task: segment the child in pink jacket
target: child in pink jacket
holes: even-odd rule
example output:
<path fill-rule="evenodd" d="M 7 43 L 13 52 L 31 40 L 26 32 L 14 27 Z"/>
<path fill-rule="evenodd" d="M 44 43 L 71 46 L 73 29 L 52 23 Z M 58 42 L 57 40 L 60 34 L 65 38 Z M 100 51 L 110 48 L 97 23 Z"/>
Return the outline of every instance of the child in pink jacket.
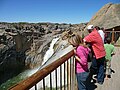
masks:
<path fill-rule="evenodd" d="M 69 43 L 75 47 L 75 51 L 74 49 L 75 55 L 75 59 L 76 59 L 75 63 L 76 65 L 75 66 L 77 79 L 78 85 L 78 89 L 81 90 L 87 90 L 86 81 L 89 74 L 88 65 L 88 61 L 87 63 L 88 59 L 87 61 L 88 57 L 88 55 L 90 51 L 90 49 L 86 46 L 83 44 L 83 40 L 82 39 L 79 35 L 75 34 L 71 36 L 68 40 Z"/>

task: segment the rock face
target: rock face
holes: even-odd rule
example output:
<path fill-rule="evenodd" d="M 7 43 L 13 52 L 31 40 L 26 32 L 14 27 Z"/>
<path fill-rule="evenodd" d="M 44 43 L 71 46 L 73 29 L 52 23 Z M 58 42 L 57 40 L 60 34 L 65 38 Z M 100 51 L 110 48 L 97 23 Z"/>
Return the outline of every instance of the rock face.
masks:
<path fill-rule="evenodd" d="M 40 66 L 42 64 L 43 58 L 45 54 L 48 49 L 53 38 L 52 34 L 48 34 L 50 35 L 46 35 L 43 37 L 40 38 L 42 39 L 37 40 L 37 42 L 32 45 L 34 46 L 30 47 L 34 49 L 32 49 L 26 53 L 26 60 L 25 61 L 26 67 L 30 68 L 34 68 L 36 66 Z"/>
<path fill-rule="evenodd" d="M 24 67 L 25 66 L 25 62 L 24 62 L 26 57 L 25 54 L 26 53 L 20 53 L 16 52 L 15 47 L 15 45 L 12 46 L 8 48 L 8 46 L 6 46 L 2 49 L 4 50 L 1 50 L 0 55 L 0 84 L 9 79 L 10 78 L 11 78 L 16 75 L 20 73 Z"/>
<path fill-rule="evenodd" d="M 120 4 L 114 4 L 108 3 L 110 4 L 107 4 L 100 9 L 95 15 L 95 17 L 94 15 L 88 24 L 94 24 L 92 25 L 97 26 L 104 27 L 106 29 L 112 28 L 116 26 L 120 26 Z"/>
<path fill-rule="evenodd" d="M 42 63 L 42 62 L 44 55 L 48 49 L 51 42 L 55 35 L 58 34 L 60 35 L 63 32 L 69 30 L 74 31 L 78 31 L 83 30 L 86 25 L 87 24 L 81 23 L 83 24 L 69 24 L 47 23 L 11 23 L 1 22 L 0 25 L 0 84 L 4 82 L 10 78 L 18 74 L 25 68 L 33 68 L 38 65 L 40 66 Z"/>
<path fill-rule="evenodd" d="M 28 23 L 24 22 L 16 23 L 12 23 L 0 22 L 0 47 L 1 49 L 1 44 L 6 45 L 10 44 L 8 43 L 11 42 L 12 42 L 17 46 L 15 47 L 17 52 L 25 52 L 26 54 L 26 50 L 28 50 L 27 55 L 28 56 L 26 62 L 25 60 L 25 65 L 29 66 L 30 64 L 30 67 L 33 61 L 34 63 L 34 59 L 38 56 L 36 56 L 38 52 L 37 50 L 39 50 L 39 55 L 40 53 L 42 54 L 38 57 L 42 59 L 43 56 L 45 52 L 49 45 L 50 41 L 51 41 L 53 36 L 57 34 L 61 34 L 62 32 L 70 30 L 72 31 L 76 31 L 76 32 L 80 31 L 84 29 L 86 25 L 86 23 L 76 24 L 69 24 L 61 23 L 63 24 L 55 23 Z M 36 60 L 35 64 L 37 62 Z M 31 44 L 31 49 L 30 47 Z M 41 48 L 43 49 L 38 49 Z M 6 30 L 6 34 L 5 32 Z M 33 64 L 32 66 L 34 66 Z"/>

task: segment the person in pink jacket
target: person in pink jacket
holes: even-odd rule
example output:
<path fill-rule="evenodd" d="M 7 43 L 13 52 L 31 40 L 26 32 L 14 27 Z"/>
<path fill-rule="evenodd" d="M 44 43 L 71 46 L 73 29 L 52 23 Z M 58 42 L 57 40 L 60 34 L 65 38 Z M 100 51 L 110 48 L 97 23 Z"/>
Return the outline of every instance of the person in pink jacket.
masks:
<path fill-rule="evenodd" d="M 73 34 L 68 40 L 69 43 L 75 47 L 74 54 L 75 52 L 75 66 L 77 79 L 78 85 L 78 89 L 81 90 L 87 90 L 87 78 L 89 74 L 88 65 L 88 61 L 87 63 L 88 59 L 87 61 L 88 57 L 88 55 L 90 51 L 90 49 L 86 46 L 83 44 L 83 41 L 81 37 L 77 34 Z"/>

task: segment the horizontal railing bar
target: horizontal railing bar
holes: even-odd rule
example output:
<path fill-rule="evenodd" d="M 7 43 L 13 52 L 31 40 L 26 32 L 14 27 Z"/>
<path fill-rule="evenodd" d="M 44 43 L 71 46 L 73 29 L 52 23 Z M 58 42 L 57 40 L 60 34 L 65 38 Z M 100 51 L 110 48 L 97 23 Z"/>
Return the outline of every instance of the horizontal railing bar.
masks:
<path fill-rule="evenodd" d="M 114 46 L 116 47 L 120 47 L 120 45 L 115 44 Z"/>
<path fill-rule="evenodd" d="M 66 54 L 52 63 L 48 65 L 42 69 L 31 76 L 25 80 L 22 81 L 9 89 L 10 90 L 28 90 L 29 89 L 40 81 L 46 76 L 58 67 L 63 63 L 68 60 L 68 59 L 74 55 L 74 51 L 72 50 Z"/>
<path fill-rule="evenodd" d="M 112 31 L 104 31 L 107 32 L 114 32 Z M 120 32 L 120 31 L 113 31 L 116 32 Z"/>

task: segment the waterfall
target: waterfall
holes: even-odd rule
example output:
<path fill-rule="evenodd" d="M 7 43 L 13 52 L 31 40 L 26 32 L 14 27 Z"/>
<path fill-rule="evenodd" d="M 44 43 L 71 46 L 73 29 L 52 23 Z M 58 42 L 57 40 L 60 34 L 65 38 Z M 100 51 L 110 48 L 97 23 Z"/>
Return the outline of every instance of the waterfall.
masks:
<path fill-rule="evenodd" d="M 51 43 L 49 48 L 45 54 L 43 60 L 42 65 L 46 63 L 49 58 L 53 55 L 54 51 L 53 46 L 54 48 L 54 45 L 57 41 L 59 38 L 54 38 Z M 39 67 L 34 68 L 33 70 L 29 70 L 29 74 L 28 72 L 27 76 L 30 76 L 39 70 Z"/>
<path fill-rule="evenodd" d="M 54 52 L 54 48 L 53 48 L 55 43 L 56 43 L 59 38 L 54 38 L 52 41 L 48 50 L 44 56 L 43 60 L 42 65 L 52 56 Z"/>

